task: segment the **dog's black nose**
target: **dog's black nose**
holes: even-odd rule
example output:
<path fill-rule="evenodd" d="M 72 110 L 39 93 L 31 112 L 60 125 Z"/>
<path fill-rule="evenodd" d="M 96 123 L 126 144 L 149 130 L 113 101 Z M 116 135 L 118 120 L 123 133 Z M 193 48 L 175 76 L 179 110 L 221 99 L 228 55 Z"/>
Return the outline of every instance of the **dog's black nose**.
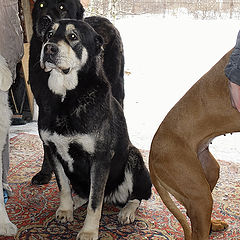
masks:
<path fill-rule="evenodd" d="M 52 23 L 52 18 L 50 16 L 46 15 L 45 15 L 41 17 L 40 16 L 39 23 L 47 27 L 48 26 Z"/>
<path fill-rule="evenodd" d="M 58 52 L 58 48 L 57 45 L 49 43 L 45 45 L 44 50 L 44 54 L 47 55 L 55 56 Z"/>
<path fill-rule="evenodd" d="M 37 34 L 43 38 L 44 35 L 49 26 L 51 26 L 51 25 L 53 22 L 51 17 L 47 15 L 43 15 L 45 16 L 40 17 L 38 21 L 37 22 L 36 26 Z"/>
<path fill-rule="evenodd" d="M 56 64 L 57 55 L 58 51 L 58 49 L 57 45 L 50 43 L 49 43 L 45 45 L 44 48 L 44 54 L 43 61 L 45 62 L 49 62 L 55 64 Z"/>

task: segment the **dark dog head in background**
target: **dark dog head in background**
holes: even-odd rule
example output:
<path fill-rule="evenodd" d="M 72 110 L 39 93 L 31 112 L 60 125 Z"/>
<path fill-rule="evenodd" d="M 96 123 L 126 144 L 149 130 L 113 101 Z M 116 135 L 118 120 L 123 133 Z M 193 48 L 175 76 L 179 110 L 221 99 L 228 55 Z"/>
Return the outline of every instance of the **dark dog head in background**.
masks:
<path fill-rule="evenodd" d="M 39 37 L 42 37 L 42 32 L 46 32 L 45 31 L 52 23 L 61 19 L 65 19 L 65 18 L 81 20 L 83 19 L 84 8 L 83 7 L 79 0 L 36 0 L 34 6 L 32 13 L 33 28 L 34 34 L 35 34 Z"/>

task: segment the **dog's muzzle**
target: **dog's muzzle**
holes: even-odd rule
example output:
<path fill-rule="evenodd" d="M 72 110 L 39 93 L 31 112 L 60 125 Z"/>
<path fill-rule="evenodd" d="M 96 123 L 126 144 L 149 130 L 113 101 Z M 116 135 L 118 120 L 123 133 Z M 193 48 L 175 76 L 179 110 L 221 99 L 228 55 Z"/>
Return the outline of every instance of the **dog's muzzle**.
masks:
<path fill-rule="evenodd" d="M 56 65 L 57 57 L 58 51 L 59 53 L 58 47 L 57 45 L 52 43 L 49 43 L 45 45 L 43 51 L 44 55 L 43 56 L 43 63 L 47 62 L 52 63 Z"/>
<path fill-rule="evenodd" d="M 43 15 L 45 16 L 40 17 L 38 21 L 37 22 L 37 34 L 43 39 L 45 33 L 48 28 L 52 25 L 53 21 L 51 17 L 47 15 Z"/>
<path fill-rule="evenodd" d="M 54 43 L 48 43 L 44 46 L 43 53 L 43 58 L 41 62 L 41 67 L 45 69 L 46 72 L 51 71 L 51 69 L 58 69 L 64 73 L 64 74 L 68 74 L 70 70 L 70 68 L 62 68 L 58 66 L 58 56 L 59 50 L 58 46 Z"/>

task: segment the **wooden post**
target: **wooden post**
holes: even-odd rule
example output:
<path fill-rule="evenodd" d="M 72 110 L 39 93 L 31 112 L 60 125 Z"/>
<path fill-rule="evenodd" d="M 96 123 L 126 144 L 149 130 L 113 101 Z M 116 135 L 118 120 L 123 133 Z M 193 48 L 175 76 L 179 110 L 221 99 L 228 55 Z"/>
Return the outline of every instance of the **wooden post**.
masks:
<path fill-rule="evenodd" d="M 24 29 L 27 43 L 24 43 L 24 55 L 22 59 L 22 65 L 25 83 L 28 100 L 29 105 L 32 117 L 34 113 L 34 99 L 29 82 L 29 50 L 30 42 L 32 35 L 32 21 L 30 4 L 30 0 L 21 0 L 21 4 L 23 11 L 24 25 Z"/>
<path fill-rule="evenodd" d="M 30 43 L 24 43 L 24 55 L 22 59 L 22 64 L 24 76 L 25 84 L 27 93 L 28 101 L 32 117 L 34 114 L 34 99 L 29 82 L 29 49 Z"/>
<path fill-rule="evenodd" d="M 22 7 L 23 11 L 24 22 L 25 28 L 25 32 L 27 40 L 27 42 L 30 42 L 32 35 L 32 19 L 31 14 L 30 1 L 28 0 L 21 0 Z"/>

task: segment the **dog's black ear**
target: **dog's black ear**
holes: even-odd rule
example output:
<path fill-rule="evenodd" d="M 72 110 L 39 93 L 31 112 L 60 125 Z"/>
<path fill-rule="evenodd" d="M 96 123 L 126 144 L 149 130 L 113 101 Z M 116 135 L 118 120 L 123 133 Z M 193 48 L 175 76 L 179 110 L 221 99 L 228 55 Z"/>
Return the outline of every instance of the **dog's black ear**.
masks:
<path fill-rule="evenodd" d="M 97 56 L 103 49 L 104 40 L 103 39 L 100 35 L 96 35 L 95 38 L 96 53 Z"/>
<path fill-rule="evenodd" d="M 36 28 L 37 33 L 39 37 L 43 40 L 45 34 L 47 30 L 51 25 L 52 27 L 53 22 L 51 17 L 47 15 L 43 16 L 38 20 Z"/>
<path fill-rule="evenodd" d="M 82 4 L 81 4 L 80 0 L 78 2 L 77 0 L 77 5 L 79 5 L 75 8 L 77 9 L 76 18 L 78 20 L 83 20 L 83 17 L 85 9 L 84 9 Z"/>

